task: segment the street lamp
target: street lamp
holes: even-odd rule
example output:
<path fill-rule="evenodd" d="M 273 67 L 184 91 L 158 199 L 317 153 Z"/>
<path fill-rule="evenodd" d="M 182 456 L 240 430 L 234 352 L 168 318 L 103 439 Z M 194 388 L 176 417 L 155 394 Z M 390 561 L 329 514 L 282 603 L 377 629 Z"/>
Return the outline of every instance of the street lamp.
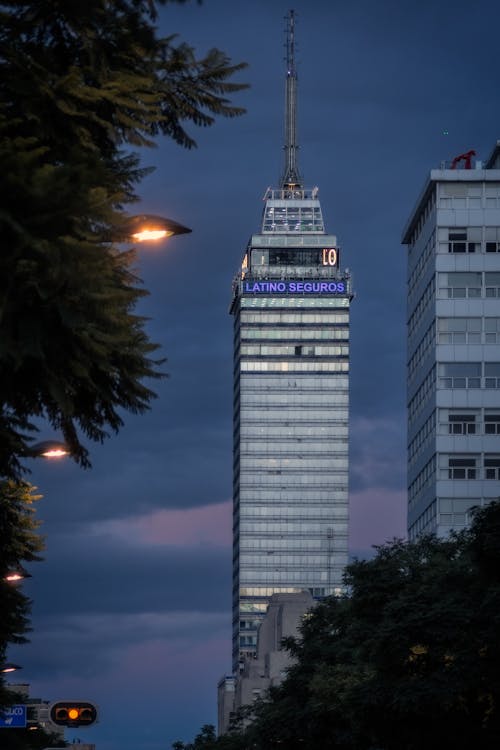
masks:
<path fill-rule="evenodd" d="M 35 444 L 26 448 L 25 455 L 32 458 L 41 457 L 50 459 L 57 458 L 61 458 L 70 455 L 70 449 L 65 443 L 53 440 L 47 440 Z"/>
<path fill-rule="evenodd" d="M 150 214 L 144 214 L 128 217 L 125 221 L 124 227 L 126 238 L 138 242 L 164 239 L 176 235 L 190 233 L 192 230 L 168 218 Z"/>
<path fill-rule="evenodd" d="M 21 666 L 11 663 L 5 663 L 1 665 L 0 666 L 0 673 L 4 674 L 16 671 L 23 668 Z"/>
<path fill-rule="evenodd" d="M 11 583 L 15 584 L 26 578 L 33 577 L 27 572 L 23 568 L 19 567 L 19 568 L 9 570 L 5 573 L 3 577 L 3 581 L 7 583 Z"/>

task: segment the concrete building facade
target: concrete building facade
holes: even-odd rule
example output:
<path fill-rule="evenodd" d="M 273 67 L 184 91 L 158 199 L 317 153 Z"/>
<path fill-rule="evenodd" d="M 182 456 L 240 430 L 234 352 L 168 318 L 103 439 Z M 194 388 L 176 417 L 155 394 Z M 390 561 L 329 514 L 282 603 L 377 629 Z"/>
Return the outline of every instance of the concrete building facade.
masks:
<path fill-rule="evenodd" d="M 474 151 L 459 155 L 451 164 L 442 164 L 440 169 L 432 170 L 404 231 L 403 242 L 408 247 L 408 355 L 407 364 L 408 408 L 408 532 L 410 540 L 425 532 L 435 532 L 442 537 L 469 524 L 471 507 L 484 505 L 500 495 L 500 143 L 498 142 L 486 163 L 474 160 Z"/>
<path fill-rule="evenodd" d="M 242 706 L 246 706 L 261 698 L 265 698 L 266 691 L 271 687 L 279 685 L 285 677 L 286 673 L 292 662 L 289 652 L 283 648 L 283 639 L 290 637 L 298 637 L 301 621 L 313 607 L 315 602 L 310 592 L 306 591 L 300 593 L 274 594 L 270 598 L 267 611 L 258 631 L 256 651 L 254 658 L 245 660 L 242 671 L 236 676 L 227 676 L 219 682 L 218 705 L 219 713 L 218 720 L 219 732 L 224 733 L 228 731 L 232 717 Z"/>

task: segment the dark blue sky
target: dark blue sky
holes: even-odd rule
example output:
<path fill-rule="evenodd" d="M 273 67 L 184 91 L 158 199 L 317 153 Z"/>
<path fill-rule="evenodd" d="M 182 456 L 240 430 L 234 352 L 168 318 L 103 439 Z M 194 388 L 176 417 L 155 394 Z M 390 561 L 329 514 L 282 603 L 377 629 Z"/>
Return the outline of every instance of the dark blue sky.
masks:
<path fill-rule="evenodd" d="M 93 470 L 85 472 L 70 464 L 32 464 L 32 480 L 44 495 L 38 510 L 47 542 L 45 561 L 34 566 L 27 589 L 34 600 L 32 644 L 10 650 L 9 657 L 24 666 L 20 679 L 32 682 L 32 695 L 47 699 L 94 698 L 102 711 L 99 725 L 75 734 L 103 750 L 166 750 L 174 739 L 191 739 L 201 726 L 216 719 L 216 681 L 230 666 L 232 320 L 227 313 L 232 281 L 251 233 L 258 231 L 265 187 L 277 184 L 282 168 L 284 81 L 283 19 L 291 5 L 283 0 L 207 0 L 201 5 L 170 6 L 162 12 L 161 27 L 165 34 L 176 33 L 202 53 L 215 45 L 250 67 L 238 76 L 252 87 L 235 98 L 248 114 L 193 133 L 200 148 L 187 152 L 166 139 L 144 154 L 144 164 L 157 168 L 142 184 L 140 210 L 169 216 L 193 228 L 193 234 L 173 239 L 167 247 L 140 251 L 137 271 L 152 294 L 141 306 L 153 338 L 162 345 L 170 377 L 161 384 L 150 415 L 126 418 L 126 427 L 103 446 L 92 446 Z M 405 251 L 400 244 L 401 231 L 430 169 L 473 147 L 485 159 L 500 136 L 500 102 L 498 92 L 498 4 L 492 1 L 404 0 L 296 0 L 299 81 L 299 163 L 307 187 L 318 185 L 327 230 L 338 235 L 344 266 L 351 268 L 356 294 L 352 309 L 351 434 L 351 550 L 364 555 L 371 545 L 405 533 Z"/>

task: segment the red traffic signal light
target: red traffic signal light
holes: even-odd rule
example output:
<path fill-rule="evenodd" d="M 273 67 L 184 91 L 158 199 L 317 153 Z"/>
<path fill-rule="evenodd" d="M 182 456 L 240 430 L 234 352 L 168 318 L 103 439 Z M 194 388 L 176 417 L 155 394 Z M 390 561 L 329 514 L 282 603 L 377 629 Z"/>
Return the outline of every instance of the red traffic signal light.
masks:
<path fill-rule="evenodd" d="M 51 705 L 50 710 L 50 718 L 53 723 L 60 726 L 74 727 L 89 726 L 97 721 L 97 708 L 93 703 L 78 701 L 61 701 Z"/>

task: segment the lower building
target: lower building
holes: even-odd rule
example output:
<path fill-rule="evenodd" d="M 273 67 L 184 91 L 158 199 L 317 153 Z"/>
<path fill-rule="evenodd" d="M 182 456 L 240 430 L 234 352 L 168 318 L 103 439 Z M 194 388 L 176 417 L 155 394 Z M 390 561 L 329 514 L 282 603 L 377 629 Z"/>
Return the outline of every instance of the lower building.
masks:
<path fill-rule="evenodd" d="M 264 698 L 267 690 L 280 684 L 292 662 L 291 656 L 282 646 L 283 639 L 290 637 L 297 637 L 302 619 L 312 608 L 315 602 L 309 590 L 298 593 L 274 594 L 270 597 L 268 609 L 258 631 L 256 657 L 249 657 L 244 660 L 242 671 L 238 674 L 224 677 L 218 684 L 218 730 L 221 735 L 229 730 L 232 719 L 240 708 L 250 704 L 260 698 Z"/>

